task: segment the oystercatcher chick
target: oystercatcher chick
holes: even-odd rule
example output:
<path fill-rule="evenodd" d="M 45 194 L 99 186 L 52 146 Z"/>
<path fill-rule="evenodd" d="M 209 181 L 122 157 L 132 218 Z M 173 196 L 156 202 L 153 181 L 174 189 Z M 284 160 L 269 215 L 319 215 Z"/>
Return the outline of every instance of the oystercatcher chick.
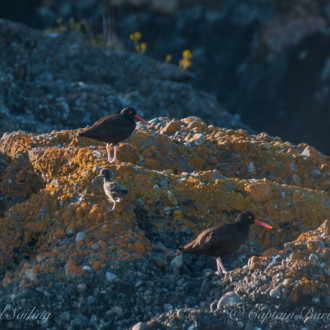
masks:
<path fill-rule="evenodd" d="M 250 225 L 255 223 L 266 228 L 272 228 L 270 225 L 255 219 L 254 214 L 248 211 L 238 214 L 234 223 L 215 226 L 204 231 L 196 238 L 191 242 L 177 250 L 177 254 L 185 253 L 215 257 L 217 265 L 217 271 L 225 274 L 227 272 L 222 263 L 221 258 L 228 256 L 237 251 L 243 243 L 245 243 L 248 239 Z"/>
<path fill-rule="evenodd" d="M 112 114 L 102 118 L 97 121 L 90 127 L 79 133 L 79 136 L 86 137 L 100 141 L 105 142 L 108 157 L 108 161 L 111 163 L 117 161 L 117 153 L 118 143 L 124 140 L 129 137 L 134 130 L 136 126 L 135 119 L 143 122 L 148 124 L 148 122 L 140 116 L 136 114 L 136 110 L 130 107 L 121 110 L 120 114 Z M 110 144 L 114 144 L 114 156 L 112 159 L 110 154 L 111 150 Z"/>
<path fill-rule="evenodd" d="M 109 199 L 110 203 L 113 203 L 113 207 L 112 207 L 111 211 L 114 211 L 117 203 L 121 201 L 123 196 L 124 196 L 129 192 L 126 188 L 119 184 L 110 180 L 111 176 L 109 170 L 104 168 L 100 171 L 100 174 L 95 178 L 104 178 L 104 183 L 103 185 L 104 191 L 106 195 Z"/>

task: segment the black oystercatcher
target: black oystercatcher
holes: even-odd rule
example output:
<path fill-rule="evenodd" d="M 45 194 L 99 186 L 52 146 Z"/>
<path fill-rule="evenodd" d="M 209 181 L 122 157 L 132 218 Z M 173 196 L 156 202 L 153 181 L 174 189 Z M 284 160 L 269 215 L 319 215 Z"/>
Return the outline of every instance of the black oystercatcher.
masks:
<path fill-rule="evenodd" d="M 123 196 L 125 196 L 128 192 L 128 190 L 124 187 L 117 183 L 110 181 L 110 174 L 109 170 L 104 168 L 100 172 L 100 174 L 95 178 L 104 178 L 104 182 L 103 186 L 105 194 L 106 194 L 109 199 L 110 202 L 113 203 L 113 207 L 112 207 L 111 211 L 114 211 L 116 206 L 117 202 L 120 202 Z"/>
<path fill-rule="evenodd" d="M 145 123 L 149 123 L 137 114 L 135 108 L 125 108 L 118 114 L 112 114 L 102 118 L 97 121 L 90 127 L 86 129 L 78 135 L 101 141 L 106 143 L 106 148 L 108 157 L 108 161 L 112 163 L 117 161 L 117 147 L 118 143 L 124 140 L 130 136 L 136 126 L 134 119 L 140 120 Z M 110 144 L 114 144 L 114 156 L 111 160 L 110 151 Z"/>
<path fill-rule="evenodd" d="M 246 242 L 248 238 L 250 225 L 255 223 L 267 228 L 272 228 L 270 225 L 255 219 L 254 214 L 248 211 L 238 214 L 234 223 L 215 226 L 204 231 L 196 238 L 191 242 L 177 250 L 177 254 L 186 253 L 215 257 L 217 264 L 217 271 L 220 272 L 220 269 L 225 275 L 226 271 L 220 259 L 229 255 L 237 251 L 242 244 Z"/>

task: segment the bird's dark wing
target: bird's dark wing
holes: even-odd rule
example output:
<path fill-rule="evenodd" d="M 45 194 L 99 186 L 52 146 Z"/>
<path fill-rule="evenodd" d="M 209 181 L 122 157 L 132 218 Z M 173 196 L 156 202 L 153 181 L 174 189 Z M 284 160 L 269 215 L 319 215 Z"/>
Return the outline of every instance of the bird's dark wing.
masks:
<path fill-rule="evenodd" d="M 127 194 L 128 192 L 128 190 L 126 188 L 119 184 L 114 182 L 110 182 L 109 185 L 109 189 L 111 193 L 114 197 L 121 197 Z"/>
<path fill-rule="evenodd" d="M 193 253 L 191 254 L 213 255 L 212 252 L 223 250 L 221 251 L 227 250 L 226 247 L 230 245 L 234 237 L 235 228 L 235 224 L 226 224 L 222 225 L 216 226 L 206 230 L 200 234 L 197 238 L 180 249 L 182 252 Z M 214 255 L 218 255 L 215 252 Z"/>
<path fill-rule="evenodd" d="M 97 121 L 90 127 L 84 130 L 80 135 L 101 141 L 112 143 L 117 143 L 125 139 L 131 134 L 135 127 L 135 122 L 130 120 L 119 114 L 113 114 L 102 118 Z"/>

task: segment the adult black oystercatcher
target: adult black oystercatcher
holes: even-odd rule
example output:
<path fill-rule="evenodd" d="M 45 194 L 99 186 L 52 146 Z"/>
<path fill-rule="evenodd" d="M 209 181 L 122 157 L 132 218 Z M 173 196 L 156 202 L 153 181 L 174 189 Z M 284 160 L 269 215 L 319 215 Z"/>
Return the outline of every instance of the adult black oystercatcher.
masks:
<path fill-rule="evenodd" d="M 106 143 L 106 148 L 108 157 L 108 161 L 112 163 L 117 161 L 117 147 L 118 143 L 124 140 L 129 137 L 135 128 L 136 124 L 134 118 L 145 123 L 149 123 L 137 114 L 135 108 L 126 108 L 121 110 L 120 114 L 112 114 L 102 118 L 97 121 L 90 127 L 86 129 L 81 133 L 79 133 L 80 136 L 89 138 L 104 142 Z M 110 144 L 114 144 L 114 156 L 111 160 L 110 151 Z"/>
<path fill-rule="evenodd" d="M 254 214 L 248 211 L 238 214 L 234 223 L 215 226 L 204 231 L 196 238 L 191 242 L 177 250 L 177 254 L 186 253 L 215 257 L 217 264 L 217 271 L 220 272 L 220 269 L 225 275 L 226 271 L 220 259 L 229 255 L 237 251 L 242 244 L 246 242 L 248 238 L 250 225 L 255 223 L 267 228 L 272 228 L 270 225 L 255 219 Z"/>
<path fill-rule="evenodd" d="M 116 206 L 117 202 L 120 202 L 123 196 L 125 196 L 128 192 L 128 190 L 124 187 L 117 183 L 110 180 L 110 174 L 109 170 L 104 168 L 100 172 L 100 174 L 95 178 L 104 178 L 104 182 L 103 186 L 105 194 L 106 194 L 109 199 L 110 202 L 113 203 L 113 207 L 112 207 L 111 211 L 114 211 Z"/>

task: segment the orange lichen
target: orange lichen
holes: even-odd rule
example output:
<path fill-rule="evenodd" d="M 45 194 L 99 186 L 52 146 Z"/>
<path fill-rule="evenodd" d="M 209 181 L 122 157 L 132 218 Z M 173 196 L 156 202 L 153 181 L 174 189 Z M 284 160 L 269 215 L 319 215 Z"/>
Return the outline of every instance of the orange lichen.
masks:
<path fill-rule="evenodd" d="M 1 193 L 15 199 L 16 205 L 10 205 L 0 220 L 0 246 L 7 264 L 14 263 L 13 249 L 23 249 L 32 260 L 39 254 L 41 269 L 51 272 L 56 267 L 51 260 L 61 258 L 63 272 L 83 274 L 82 265 L 86 264 L 98 269 L 111 261 L 141 258 L 150 248 L 150 241 L 136 223 L 152 222 L 158 230 L 178 230 L 190 228 L 193 236 L 214 224 L 232 221 L 232 210 L 251 210 L 260 218 L 273 225 L 273 230 L 265 230 L 258 226 L 251 227 L 250 239 L 263 248 L 274 247 L 263 255 L 274 255 L 283 243 L 296 238 L 301 231 L 320 224 L 328 213 L 330 198 L 323 192 L 326 188 L 328 157 L 300 157 L 304 147 L 284 144 L 279 140 L 263 134 L 253 136 L 242 130 L 228 130 L 206 125 L 199 119 L 191 117 L 186 119 L 168 121 L 165 117 L 162 125 L 149 125 L 148 130 L 136 129 L 129 139 L 118 147 L 119 164 L 111 164 L 107 162 L 104 144 L 96 141 L 77 137 L 78 131 L 70 130 L 40 135 L 17 132 L 3 135 L 0 151 L 5 155 L 8 167 L 2 177 L 0 187 Z M 103 166 L 110 169 L 113 179 L 128 188 L 129 193 L 117 206 L 115 212 L 109 212 L 110 205 L 104 193 L 101 183 L 92 181 Z M 75 237 L 78 232 L 85 232 L 86 238 L 76 245 Z M 292 174 L 298 175 L 301 183 L 298 188 L 292 180 Z M 295 250 L 292 260 L 299 263 L 302 257 Z M 308 241 L 305 246 L 311 251 L 315 251 L 315 243 Z M 91 258 L 91 247 L 96 241 L 101 248 L 94 250 Z M 203 135 L 203 143 L 197 146 L 192 141 L 197 141 Z M 139 213 L 148 215 L 137 220 Z M 303 236 L 298 240 L 308 239 Z"/>

